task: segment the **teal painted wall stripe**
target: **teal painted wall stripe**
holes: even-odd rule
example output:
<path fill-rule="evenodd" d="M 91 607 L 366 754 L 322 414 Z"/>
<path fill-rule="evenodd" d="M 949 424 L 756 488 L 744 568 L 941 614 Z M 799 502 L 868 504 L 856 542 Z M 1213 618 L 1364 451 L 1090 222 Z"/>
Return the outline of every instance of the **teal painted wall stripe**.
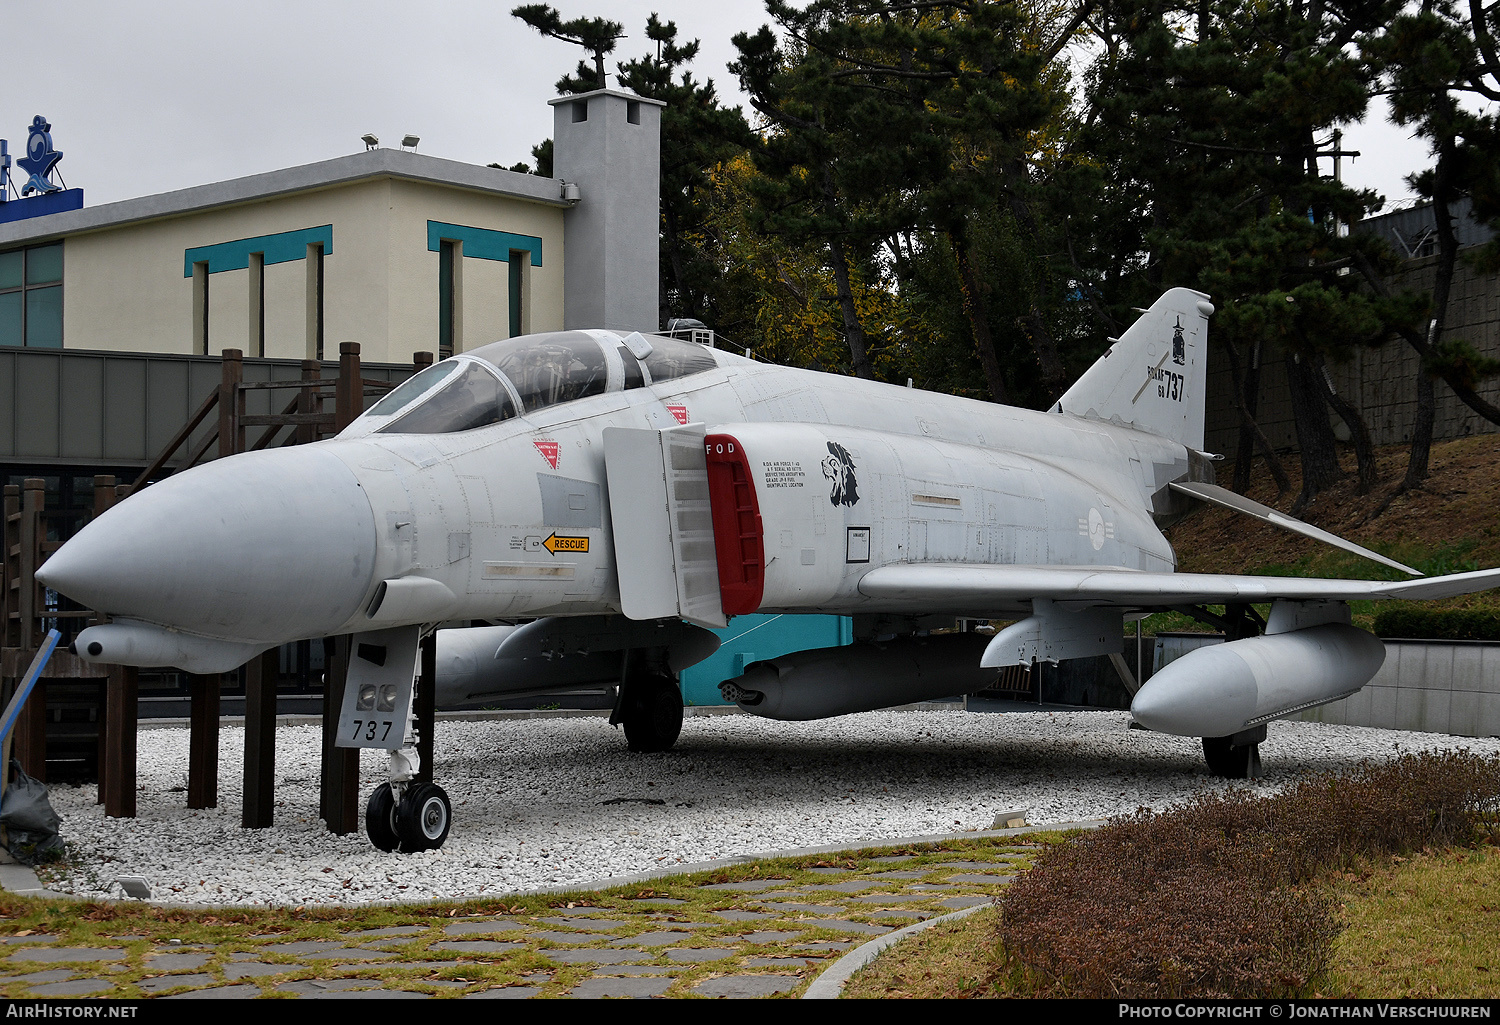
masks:
<path fill-rule="evenodd" d="M 512 250 L 530 251 L 532 267 L 542 267 L 542 242 L 539 237 L 428 220 L 428 251 L 439 252 L 443 240 L 462 241 L 464 258 L 477 258 L 509 263 L 509 255 Z"/>
<path fill-rule="evenodd" d="M 757 613 L 733 617 L 727 628 L 712 631 L 720 638 L 721 645 L 714 655 L 680 673 L 680 688 L 686 705 L 720 705 L 725 701 L 718 690 L 719 682 L 738 676 L 749 662 L 767 659 L 798 651 L 851 644 L 853 640 L 852 618 L 824 615 L 777 615 Z"/>
<path fill-rule="evenodd" d="M 209 273 L 247 268 L 250 253 L 264 253 L 264 264 L 268 265 L 305 259 L 307 244 L 322 242 L 325 255 L 333 253 L 333 233 L 332 224 L 186 249 L 184 265 L 184 277 L 192 277 L 194 264 L 207 262 Z"/>

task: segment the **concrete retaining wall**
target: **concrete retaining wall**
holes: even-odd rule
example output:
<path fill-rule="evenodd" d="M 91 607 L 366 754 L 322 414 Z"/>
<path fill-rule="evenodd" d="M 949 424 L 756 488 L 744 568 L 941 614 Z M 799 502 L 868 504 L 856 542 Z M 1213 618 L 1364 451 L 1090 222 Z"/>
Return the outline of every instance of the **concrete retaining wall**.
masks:
<path fill-rule="evenodd" d="M 1346 362 L 1329 364 L 1334 386 L 1360 409 L 1376 446 L 1409 442 L 1416 406 L 1417 357 L 1405 341 L 1394 338 L 1376 349 L 1355 348 Z M 1485 356 L 1500 356 L 1500 282 L 1494 273 L 1479 271 L 1460 258 L 1452 286 L 1445 337 L 1463 339 Z M 1274 448 L 1294 451 L 1297 443 L 1282 349 L 1272 346 L 1264 354 L 1257 420 Z M 1217 348 L 1210 356 L 1206 418 L 1206 449 L 1233 457 L 1236 450 L 1240 417 L 1235 405 L 1227 351 Z M 1437 382 L 1434 439 L 1441 440 L 1497 431 L 1496 427 L 1465 406 L 1445 383 Z M 1394 291 L 1409 289 L 1430 294 L 1436 271 L 1436 257 L 1409 259 L 1388 281 Z M 1500 401 L 1500 378 L 1492 378 L 1480 384 L 1479 393 L 1491 403 Z M 1330 412 L 1330 420 L 1340 438 L 1348 437 L 1343 422 Z"/>
<path fill-rule="evenodd" d="M 1371 682 L 1352 697 L 1304 712 L 1294 718 L 1310 721 L 1478 737 L 1500 736 L 1500 643 L 1463 641 L 1386 640 L 1386 663 Z"/>

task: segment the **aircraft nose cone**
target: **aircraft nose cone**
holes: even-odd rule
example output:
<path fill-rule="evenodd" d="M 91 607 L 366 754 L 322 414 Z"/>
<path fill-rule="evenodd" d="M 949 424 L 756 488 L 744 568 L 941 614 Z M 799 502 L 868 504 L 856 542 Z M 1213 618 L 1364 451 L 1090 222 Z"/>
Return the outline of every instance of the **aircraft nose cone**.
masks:
<path fill-rule="evenodd" d="M 372 581 L 376 539 L 373 511 L 358 480 L 345 463 L 320 445 L 278 451 L 249 453 L 218 460 L 171 477 L 132 496 L 84 528 L 46 561 L 37 576 L 44 584 L 88 606 L 117 615 L 224 638 L 275 642 L 320 635 L 342 624 L 358 608 Z"/>

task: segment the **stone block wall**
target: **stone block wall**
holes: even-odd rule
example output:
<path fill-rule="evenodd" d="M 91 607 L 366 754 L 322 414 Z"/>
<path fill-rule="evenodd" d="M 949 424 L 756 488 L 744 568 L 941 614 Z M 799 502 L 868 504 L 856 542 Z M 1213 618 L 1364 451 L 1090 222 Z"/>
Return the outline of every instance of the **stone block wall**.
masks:
<path fill-rule="evenodd" d="M 1362 690 L 1348 698 L 1301 713 L 1294 717 L 1306 721 L 1477 737 L 1500 736 L 1500 644 L 1478 642 L 1412 641 L 1386 640 L 1386 659 L 1380 671 Z"/>
<path fill-rule="evenodd" d="M 1417 357 L 1409 345 L 1398 337 L 1377 348 L 1360 350 L 1345 364 L 1329 365 L 1336 390 L 1352 399 L 1365 418 L 1376 446 L 1408 442 L 1416 407 Z M 1500 358 L 1500 275 L 1477 272 L 1461 259 L 1455 271 L 1445 336 L 1464 339 L 1485 355 Z M 1232 456 L 1236 450 L 1240 417 L 1234 402 L 1227 352 L 1221 347 L 1210 347 L 1206 441 L 1207 450 Z M 1272 445 L 1280 450 L 1296 450 L 1296 437 L 1284 366 L 1285 354 L 1277 348 L 1265 353 L 1257 419 Z M 1498 429 L 1469 409 L 1441 380 L 1436 385 L 1435 439 L 1445 439 L 1494 432 Z M 1409 260 L 1389 282 L 1393 290 L 1432 291 L 1436 257 Z M 1483 383 L 1479 393 L 1492 403 L 1500 403 L 1500 378 Z M 1331 417 L 1338 437 L 1348 438 L 1341 420 Z"/>

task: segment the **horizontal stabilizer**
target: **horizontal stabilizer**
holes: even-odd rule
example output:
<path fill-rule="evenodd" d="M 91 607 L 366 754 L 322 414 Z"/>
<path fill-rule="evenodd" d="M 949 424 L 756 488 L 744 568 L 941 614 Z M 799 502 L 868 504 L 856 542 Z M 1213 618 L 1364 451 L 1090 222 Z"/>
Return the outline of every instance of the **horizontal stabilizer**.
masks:
<path fill-rule="evenodd" d="M 1190 482 L 1172 482 L 1170 486 L 1176 490 L 1208 503 L 1246 515 L 1265 523 L 1311 538 L 1401 571 L 1415 577 L 1423 576 L 1421 572 L 1325 530 L 1316 527 L 1238 494 L 1213 484 Z"/>
<path fill-rule="evenodd" d="M 1500 568 L 1407 581 L 1355 580 L 1247 575 L 1148 572 L 1097 566 L 1029 566 L 961 564 L 902 564 L 880 567 L 863 576 L 858 589 L 868 597 L 906 601 L 936 612 L 979 613 L 1005 605 L 1039 598 L 1085 606 L 1149 607 L 1188 604 L 1260 603 L 1277 600 L 1421 600 L 1450 597 L 1500 587 Z"/>

